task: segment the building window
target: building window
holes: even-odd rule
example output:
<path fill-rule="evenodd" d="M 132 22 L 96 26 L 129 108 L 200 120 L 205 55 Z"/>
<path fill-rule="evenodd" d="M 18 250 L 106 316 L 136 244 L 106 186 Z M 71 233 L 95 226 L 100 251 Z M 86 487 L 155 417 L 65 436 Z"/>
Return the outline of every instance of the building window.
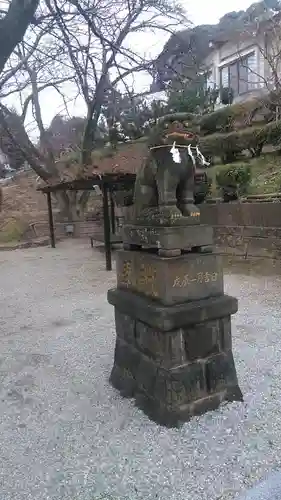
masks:
<path fill-rule="evenodd" d="M 214 90 L 215 88 L 215 84 L 213 76 L 213 71 L 211 70 L 209 70 L 205 72 L 204 77 L 205 81 L 204 84 L 205 90 L 210 91 Z"/>
<path fill-rule="evenodd" d="M 202 78 L 203 87 L 204 91 L 213 91 L 216 87 L 216 86 L 213 75 L 213 70 L 211 69 L 199 73 L 200 77 L 200 79 Z"/>
<path fill-rule="evenodd" d="M 240 94 L 246 93 L 255 88 L 257 83 L 256 60 L 256 55 L 254 52 L 241 58 L 230 64 L 225 66 L 220 69 L 220 84 L 222 88 L 231 88 L 233 92 L 234 97 Z"/>

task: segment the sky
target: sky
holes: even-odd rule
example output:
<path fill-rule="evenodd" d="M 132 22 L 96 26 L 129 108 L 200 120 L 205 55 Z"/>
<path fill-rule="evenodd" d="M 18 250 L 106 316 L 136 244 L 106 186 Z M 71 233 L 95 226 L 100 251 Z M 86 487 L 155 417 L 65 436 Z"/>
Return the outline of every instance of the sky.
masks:
<path fill-rule="evenodd" d="M 217 23 L 222 16 L 228 12 L 235 11 L 244 10 L 248 8 L 255 0 L 229 0 L 228 2 L 224 0 L 183 0 L 182 4 L 186 9 L 188 15 L 190 19 L 195 25 L 202 24 L 213 24 Z"/>
<path fill-rule="evenodd" d="M 186 11 L 188 19 L 195 25 L 204 24 L 216 24 L 222 16 L 228 12 L 247 9 L 255 0 L 230 0 L 227 2 L 224 0 L 182 0 L 181 3 Z M 159 35 L 151 34 L 137 34 L 130 41 L 130 46 L 134 50 L 142 55 L 146 54 L 153 57 L 157 56 L 161 51 L 165 43 L 170 36 L 166 34 Z M 41 104 L 44 124 L 47 126 L 56 114 L 63 113 L 64 109 L 61 99 L 56 91 L 48 89 L 41 96 Z M 134 82 L 135 91 L 140 92 L 148 90 L 151 82 L 151 76 L 138 74 Z M 72 115 L 85 115 L 85 110 L 84 103 L 82 98 L 74 101 L 69 97 L 70 104 L 68 112 Z M 29 125 L 28 129 L 29 135 L 35 139 L 37 132 L 30 112 L 28 118 Z M 8 105 L 18 105 L 15 101 L 9 101 Z M 63 89 L 66 93 L 70 96 L 70 90 Z"/>

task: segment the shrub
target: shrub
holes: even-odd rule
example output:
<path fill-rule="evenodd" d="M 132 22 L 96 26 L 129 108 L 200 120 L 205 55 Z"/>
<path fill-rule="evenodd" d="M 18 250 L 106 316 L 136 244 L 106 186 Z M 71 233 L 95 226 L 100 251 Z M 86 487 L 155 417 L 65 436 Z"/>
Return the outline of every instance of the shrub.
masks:
<path fill-rule="evenodd" d="M 253 158 L 261 155 L 264 144 L 279 145 L 281 142 L 281 120 L 276 122 L 271 122 L 261 127 L 254 126 L 228 133 L 218 133 L 205 136 L 200 138 L 200 147 L 204 155 L 209 156 L 219 156 L 223 163 L 230 163 L 236 160 L 237 156 L 245 150 L 249 150 Z"/>
<path fill-rule="evenodd" d="M 226 134 L 221 134 L 217 133 L 200 139 L 199 143 L 202 153 L 206 156 L 210 157 L 219 156 L 221 159 L 222 163 L 229 163 L 236 160 L 238 154 L 242 152 L 245 148 L 245 145 L 241 138 L 238 131 Z"/>
<path fill-rule="evenodd" d="M 219 168 L 216 174 L 216 182 L 222 193 L 224 201 L 229 201 L 232 199 L 238 199 L 242 195 L 247 193 L 251 182 L 252 176 L 251 170 L 249 164 L 240 164 L 236 163 L 236 164 L 225 165 Z"/>
<path fill-rule="evenodd" d="M 267 141 L 267 136 L 268 134 L 266 125 L 263 127 L 249 127 L 246 129 L 240 131 L 240 143 L 242 148 L 242 145 L 244 149 L 248 149 L 252 157 L 257 157 L 261 155 L 263 147 Z"/>
<path fill-rule="evenodd" d="M 200 130 L 205 135 L 212 134 L 218 132 L 229 132 L 235 129 L 239 129 L 247 127 L 254 123 L 257 118 L 264 123 L 266 123 L 272 119 L 272 114 L 270 110 L 266 105 L 265 101 L 253 99 L 242 103 L 238 103 L 220 108 L 209 114 L 203 115 L 200 120 Z"/>
<path fill-rule="evenodd" d="M 200 121 L 200 128 L 201 132 L 205 135 L 212 134 L 218 132 L 226 132 L 233 129 L 233 119 L 232 106 L 225 106 L 225 107 L 217 110 L 209 114 L 203 115 Z"/>

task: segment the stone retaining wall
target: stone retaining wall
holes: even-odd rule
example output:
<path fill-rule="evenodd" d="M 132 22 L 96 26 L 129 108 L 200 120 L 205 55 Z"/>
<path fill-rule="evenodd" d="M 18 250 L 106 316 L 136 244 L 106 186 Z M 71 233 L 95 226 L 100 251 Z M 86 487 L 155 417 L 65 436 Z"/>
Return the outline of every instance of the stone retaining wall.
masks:
<path fill-rule="evenodd" d="M 281 258 L 281 203 L 259 202 L 255 203 L 235 203 L 210 205 L 208 204 L 200 206 L 201 212 L 201 218 L 202 222 L 213 226 L 215 234 L 215 242 L 220 253 L 249 257 L 258 257 Z"/>
<path fill-rule="evenodd" d="M 223 226 L 228 227 L 243 226 L 251 226 L 263 228 L 276 227 L 281 227 L 281 203 L 265 202 L 252 202 L 248 203 L 229 203 L 207 204 L 200 205 L 201 217 L 202 223 L 210 224 L 214 226 Z"/>
<path fill-rule="evenodd" d="M 92 236 L 95 231 L 99 230 L 103 231 L 103 227 L 101 221 L 96 221 L 92 220 L 88 221 L 77 221 L 73 222 L 74 228 L 74 237 L 80 238 L 84 238 Z M 49 227 L 47 221 L 35 222 L 35 227 L 36 235 L 39 237 L 49 236 Z M 66 237 L 66 226 L 70 223 L 62 222 L 55 222 L 55 234 L 57 238 L 62 238 Z"/>

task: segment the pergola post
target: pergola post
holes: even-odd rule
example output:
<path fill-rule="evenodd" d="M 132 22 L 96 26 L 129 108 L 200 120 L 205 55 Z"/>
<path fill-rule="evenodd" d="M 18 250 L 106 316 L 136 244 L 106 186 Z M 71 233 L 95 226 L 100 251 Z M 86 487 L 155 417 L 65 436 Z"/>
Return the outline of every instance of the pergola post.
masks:
<path fill-rule="evenodd" d="M 55 248 L 55 236 L 54 227 L 53 216 L 52 207 L 51 192 L 48 191 L 47 194 L 48 215 L 49 225 L 49 230 L 51 245 L 52 248 Z"/>
<path fill-rule="evenodd" d="M 104 242 L 105 246 L 106 266 L 106 270 L 111 272 L 112 268 L 111 248 L 110 227 L 110 221 L 108 197 L 108 185 L 106 182 L 102 182 L 103 204 L 103 208 L 104 230 Z"/>
<path fill-rule="evenodd" d="M 112 190 L 110 190 L 110 202 L 111 224 L 111 230 L 112 234 L 114 234 L 116 233 L 116 229 L 115 212 L 114 198 L 113 195 Z"/>
<path fill-rule="evenodd" d="M 81 179 L 76 179 L 66 182 L 60 182 L 56 184 L 49 185 L 37 189 L 47 195 L 48 213 L 50 238 L 52 248 L 55 248 L 55 234 L 52 207 L 51 193 L 70 191 L 81 191 L 92 190 L 94 185 L 99 185 L 102 191 L 103 201 L 104 235 L 104 239 L 106 263 L 106 270 L 112 270 L 112 264 L 111 247 L 112 243 L 111 236 L 111 232 L 116 235 L 116 231 L 115 204 L 114 190 L 118 190 L 122 187 L 135 184 L 135 174 L 123 174 L 109 173 L 107 174 L 100 174 Z"/>

